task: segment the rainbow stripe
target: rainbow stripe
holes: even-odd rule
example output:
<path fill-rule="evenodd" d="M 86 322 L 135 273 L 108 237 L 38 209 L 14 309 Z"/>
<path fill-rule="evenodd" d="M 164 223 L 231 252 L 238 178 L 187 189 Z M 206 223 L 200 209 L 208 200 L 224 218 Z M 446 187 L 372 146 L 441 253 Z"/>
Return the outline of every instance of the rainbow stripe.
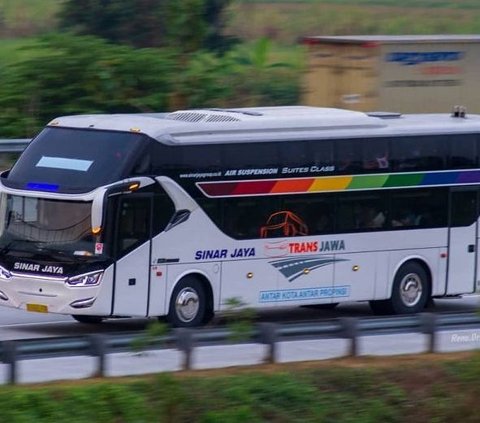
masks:
<path fill-rule="evenodd" d="M 333 176 L 306 178 L 293 178 L 232 181 L 202 182 L 196 183 L 197 187 L 208 197 L 230 197 L 260 195 L 299 194 L 322 192 L 330 192 L 350 190 L 359 190 L 437 186 L 464 185 L 480 183 L 480 169 L 473 170 L 422 172 L 410 173 L 354 175 L 347 176 Z"/>

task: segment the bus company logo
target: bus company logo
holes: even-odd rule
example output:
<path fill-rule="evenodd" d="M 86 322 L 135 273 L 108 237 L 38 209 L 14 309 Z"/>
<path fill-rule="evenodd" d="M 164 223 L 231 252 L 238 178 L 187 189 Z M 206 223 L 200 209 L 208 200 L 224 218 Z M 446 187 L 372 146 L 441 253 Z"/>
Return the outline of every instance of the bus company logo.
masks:
<path fill-rule="evenodd" d="M 267 257 L 280 257 L 292 254 L 312 253 L 321 252 L 345 251 L 345 240 L 326 240 L 324 241 L 319 241 L 291 242 L 284 241 L 278 242 L 270 242 L 264 245 L 264 252 Z"/>
<path fill-rule="evenodd" d="M 251 248 L 236 248 L 232 250 L 224 249 L 201 250 L 197 250 L 194 257 L 196 261 L 205 260 L 225 259 L 230 258 L 242 258 L 255 257 L 256 255 L 254 246 Z"/>
<path fill-rule="evenodd" d="M 310 255 L 312 256 L 306 256 L 299 258 L 287 258 L 268 262 L 287 278 L 289 282 L 292 282 L 298 278 L 309 273 L 314 270 L 341 261 L 346 261 L 346 259 L 337 259 L 331 256 Z"/>
<path fill-rule="evenodd" d="M 36 272 L 54 274 L 58 274 L 63 275 L 64 271 L 62 266 L 56 266 L 48 265 L 42 266 L 38 264 L 27 263 L 19 262 L 15 262 L 13 269 L 16 270 L 32 272 Z"/>
<path fill-rule="evenodd" d="M 394 52 L 387 54 L 386 58 L 387 62 L 395 62 L 400 64 L 404 66 L 411 66 L 429 62 L 446 62 L 459 61 L 464 57 L 464 53 L 460 51 L 434 51 L 432 52 Z"/>

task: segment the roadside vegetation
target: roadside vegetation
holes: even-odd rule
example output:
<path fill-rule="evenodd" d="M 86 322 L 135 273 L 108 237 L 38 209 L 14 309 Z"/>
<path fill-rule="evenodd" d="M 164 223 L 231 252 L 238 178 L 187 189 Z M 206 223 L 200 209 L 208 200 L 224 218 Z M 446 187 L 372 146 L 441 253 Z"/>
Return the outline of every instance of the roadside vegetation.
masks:
<path fill-rule="evenodd" d="M 460 421 L 465 423 L 478 421 L 478 397 L 480 393 L 480 354 L 457 353 L 452 355 L 343 360 L 314 363 L 303 363 L 280 366 L 260 366 L 254 369 L 243 368 L 159 375 L 145 377 L 56 383 L 46 385 L 0 388 L 0 422 L 45 422 L 60 421 L 83 422 L 180 422 L 184 421 L 207 422 L 360 422 L 445 422 Z"/>
<path fill-rule="evenodd" d="M 301 37 L 306 35 L 480 33 L 480 5 L 475 1 L 407 0 L 401 4 L 392 0 L 303 0 L 299 1 L 223 0 L 120 0 L 100 2 L 93 0 L 82 2 L 75 0 L 0 0 L 0 137 L 31 137 L 54 117 L 67 114 L 161 112 L 185 108 L 299 104 L 305 60 Z"/>

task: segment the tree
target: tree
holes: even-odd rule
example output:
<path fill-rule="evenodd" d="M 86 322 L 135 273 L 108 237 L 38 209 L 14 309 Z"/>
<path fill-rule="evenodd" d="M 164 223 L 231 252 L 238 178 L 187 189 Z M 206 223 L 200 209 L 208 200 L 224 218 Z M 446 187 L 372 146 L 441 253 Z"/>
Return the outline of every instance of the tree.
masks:
<path fill-rule="evenodd" d="M 136 49 L 125 46 L 117 46 L 95 37 L 82 37 L 65 34 L 58 34 L 45 37 L 31 47 L 31 54 L 27 59 L 12 64 L 2 69 L 2 83 L 0 87 L 0 128 L 3 136 L 30 137 L 54 117 L 61 115 L 88 113 L 119 113 L 163 111 L 167 108 L 171 75 L 176 73 L 176 63 L 170 50 Z"/>
<path fill-rule="evenodd" d="M 188 52 L 202 48 L 207 48 L 220 50 L 226 43 L 227 38 L 223 37 L 222 33 L 225 23 L 225 10 L 232 0 L 86 0 L 82 1 L 74 0 L 66 0 L 60 16 L 61 27 L 83 35 L 94 35 L 119 44 L 126 44 L 136 47 L 153 47 L 176 46 L 183 51 Z"/>

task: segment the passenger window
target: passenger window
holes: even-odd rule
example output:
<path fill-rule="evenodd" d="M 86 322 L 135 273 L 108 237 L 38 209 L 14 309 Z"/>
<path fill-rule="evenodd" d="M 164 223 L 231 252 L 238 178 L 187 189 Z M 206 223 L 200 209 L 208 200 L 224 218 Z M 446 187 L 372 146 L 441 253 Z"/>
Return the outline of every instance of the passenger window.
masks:
<path fill-rule="evenodd" d="M 310 169 L 312 173 L 319 173 L 332 172 L 335 170 L 334 165 L 333 146 L 331 141 L 327 140 L 318 140 L 312 141 L 310 143 L 311 158 L 312 168 Z"/>
<path fill-rule="evenodd" d="M 358 173 L 362 171 L 361 140 L 339 140 L 335 145 L 335 168 L 338 173 L 343 174 L 347 174 Z"/>
<path fill-rule="evenodd" d="M 304 222 L 306 229 L 306 235 L 310 235 L 332 233 L 334 229 L 334 197 L 328 193 L 320 197 L 318 196 L 307 195 L 293 196 L 284 200 L 282 209 L 291 211 L 296 214 Z"/>
<path fill-rule="evenodd" d="M 264 228 L 269 225 L 269 219 L 274 214 L 281 211 L 280 207 L 280 203 L 277 197 L 246 197 L 232 200 L 226 198 L 223 203 L 223 229 L 226 234 L 238 239 L 255 239 L 267 234 L 267 237 L 276 237 L 285 236 L 281 230 L 265 230 Z M 274 219 L 277 225 L 279 217 Z"/>
<path fill-rule="evenodd" d="M 391 201 L 390 224 L 393 229 L 423 228 L 447 226 L 447 216 L 445 204 L 447 204 L 448 196 L 448 192 L 442 188 L 440 189 L 416 190 L 407 190 L 393 191 L 391 195 Z"/>
<path fill-rule="evenodd" d="M 312 161 L 312 156 L 309 150 L 309 146 L 307 142 L 300 142 L 279 143 L 280 157 L 281 159 L 282 167 L 306 169 L 309 169 L 310 165 Z M 308 170 L 305 172 L 306 174 Z"/>
<path fill-rule="evenodd" d="M 276 143 L 260 143 L 255 143 L 238 144 L 226 145 L 222 145 L 223 162 L 227 168 L 224 170 L 232 170 L 237 171 L 237 176 L 257 178 L 263 178 L 276 177 L 279 165 L 278 148 Z M 205 155 L 202 159 L 205 160 Z"/>
<path fill-rule="evenodd" d="M 477 146 L 476 141 L 477 135 L 456 135 L 449 137 L 449 144 L 450 148 L 449 157 L 449 168 L 456 169 L 474 168 L 477 167 L 477 153 L 476 148 Z"/>
<path fill-rule="evenodd" d="M 397 171 L 404 172 L 426 170 L 441 170 L 445 168 L 446 146 L 445 147 L 446 136 L 426 136 L 424 137 L 406 137 L 393 139 L 391 146 L 392 157 L 391 158 L 393 169 Z"/>
<path fill-rule="evenodd" d="M 388 145 L 388 141 L 385 139 L 373 139 L 371 140 L 364 140 L 361 142 L 362 146 L 362 166 L 363 170 L 367 173 L 376 172 L 386 172 L 390 168 Z"/>
<path fill-rule="evenodd" d="M 354 231 L 361 231 L 380 230 L 385 228 L 387 218 L 385 197 L 378 194 L 352 193 L 353 194 L 339 196 L 338 204 L 337 223 L 338 230 L 343 232 Z"/>
<path fill-rule="evenodd" d="M 477 203 L 477 191 L 472 189 L 464 191 L 453 191 L 451 194 L 451 222 L 450 224 L 452 227 L 469 226 L 474 223 L 478 216 Z"/>

